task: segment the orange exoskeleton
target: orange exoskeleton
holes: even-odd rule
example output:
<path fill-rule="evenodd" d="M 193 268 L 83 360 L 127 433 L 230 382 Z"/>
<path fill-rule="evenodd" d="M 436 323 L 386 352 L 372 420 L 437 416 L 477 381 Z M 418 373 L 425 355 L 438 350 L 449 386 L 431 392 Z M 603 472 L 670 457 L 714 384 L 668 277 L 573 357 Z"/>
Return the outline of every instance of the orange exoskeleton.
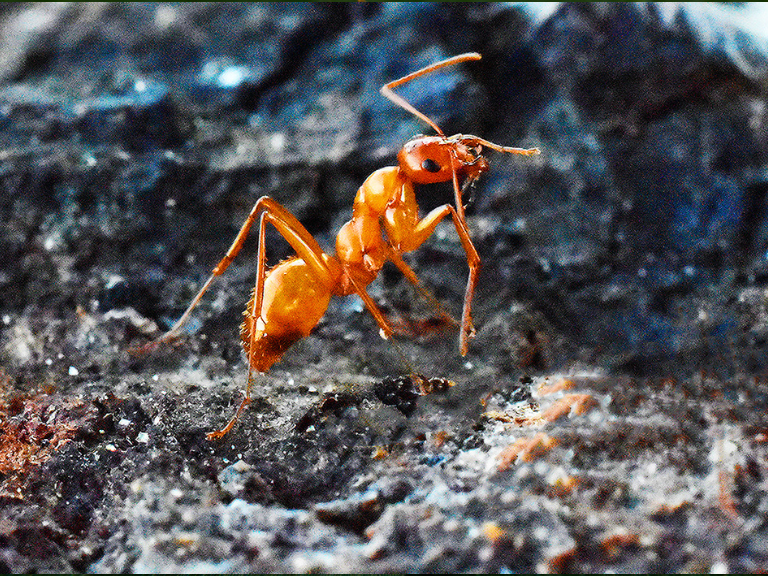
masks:
<path fill-rule="evenodd" d="M 392 337 L 393 329 L 366 290 L 387 261 L 392 261 L 411 283 L 436 303 L 420 283 L 416 274 L 402 258 L 402 254 L 419 248 L 446 216 L 451 216 L 467 258 L 469 270 L 460 325 L 459 345 L 461 354 L 466 356 L 469 340 L 474 334 L 471 307 L 481 260 L 469 236 L 461 190 L 490 168 L 482 154 L 483 147 L 506 153 L 529 155 L 538 154 L 538 149 L 524 149 L 501 146 L 472 135 L 445 136 L 434 122 L 392 91 L 396 87 L 431 72 L 460 63 L 481 58 L 478 53 L 467 53 L 441 61 L 382 86 L 381 93 L 393 102 L 424 121 L 437 132 L 435 136 L 417 136 L 405 144 L 398 154 L 398 165 L 379 169 L 368 177 L 358 191 L 353 202 L 352 217 L 337 233 L 335 255 L 327 254 L 297 219 L 276 201 L 266 196 L 259 198 L 227 252 L 181 317 L 170 330 L 143 348 L 148 349 L 175 338 L 215 278 L 225 271 L 240 250 L 253 224 L 259 219 L 259 232 L 256 281 L 240 332 L 249 365 L 249 374 L 244 398 L 234 416 L 223 429 L 208 434 L 209 439 L 220 438 L 230 430 L 245 407 L 250 403 L 253 371 L 265 372 L 280 359 L 292 344 L 308 335 L 326 312 L 331 296 L 358 295 L 379 326 L 383 338 Z M 439 207 L 420 217 L 414 185 L 453 182 L 455 203 Z M 297 254 L 268 270 L 265 258 L 265 228 L 268 223 L 274 226 Z"/>

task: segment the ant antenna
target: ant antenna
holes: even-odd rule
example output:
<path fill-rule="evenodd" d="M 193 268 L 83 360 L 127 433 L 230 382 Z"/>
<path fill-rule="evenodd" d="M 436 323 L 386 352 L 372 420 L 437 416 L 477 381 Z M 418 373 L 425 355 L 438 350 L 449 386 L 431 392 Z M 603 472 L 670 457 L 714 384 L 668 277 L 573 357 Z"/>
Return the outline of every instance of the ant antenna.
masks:
<path fill-rule="evenodd" d="M 481 54 L 473 52 L 455 56 L 425 67 L 401 78 L 388 83 L 381 87 L 380 93 L 394 103 L 419 118 L 433 128 L 439 136 L 444 136 L 442 130 L 428 117 L 414 107 L 404 99 L 391 90 L 414 79 L 445 67 L 471 60 L 481 60 Z"/>
<path fill-rule="evenodd" d="M 392 91 L 392 90 L 417 78 L 443 68 L 468 61 L 476 61 L 482 58 L 480 54 L 475 52 L 471 52 L 458 55 L 435 63 L 388 83 L 381 87 L 380 92 L 383 96 L 428 124 L 441 136 L 445 136 L 441 129 L 427 116 L 418 110 L 403 98 Z M 499 145 L 484 139 L 474 136 L 466 136 L 459 139 L 463 142 L 475 146 L 480 145 L 499 152 L 524 155 L 535 155 L 541 153 L 538 148 L 526 149 Z"/>
<path fill-rule="evenodd" d="M 460 137 L 459 140 L 464 144 L 475 147 L 482 146 L 499 152 L 523 155 L 527 156 L 540 154 L 540 150 L 537 148 L 524 149 L 524 148 L 511 147 L 500 145 L 478 137 L 469 135 Z"/>

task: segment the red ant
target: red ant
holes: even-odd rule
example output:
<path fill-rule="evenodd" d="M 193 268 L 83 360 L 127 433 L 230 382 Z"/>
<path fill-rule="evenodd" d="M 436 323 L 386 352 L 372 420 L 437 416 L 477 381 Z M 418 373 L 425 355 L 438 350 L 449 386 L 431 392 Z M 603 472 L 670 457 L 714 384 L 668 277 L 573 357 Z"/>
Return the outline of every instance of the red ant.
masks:
<path fill-rule="evenodd" d="M 436 136 L 417 136 L 405 144 L 398 154 L 398 165 L 379 169 L 367 177 L 354 198 L 352 218 L 338 231 L 335 256 L 326 253 L 297 219 L 276 201 L 266 196 L 259 198 L 227 252 L 181 317 L 168 332 L 141 349 L 146 351 L 175 338 L 215 278 L 223 274 L 240 250 L 253 224 L 259 218 L 259 235 L 256 282 L 245 312 L 240 334 L 249 365 L 249 372 L 245 396 L 234 416 L 223 429 L 207 434 L 208 439 L 220 438 L 229 432 L 250 400 L 253 371 L 265 372 L 282 357 L 291 345 L 308 335 L 326 312 L 331 296 L 358 295 L 379 325 L 382 336 L 387 339 L 393 335 L 393 329 L 366 290 L 388 260 L 394 263 L 407 279 L 432 302 L 446 319 L 453 320 L 421 284 L 416 274 L 403 260 L 402 254 L 419 248 L 446 216 L 450 214 L 467 257 L 469 271 L 460 326 L 460 352 L 466 356 L 469 338 L 474 336 L 471 305 L 481 261 L 469 235 L 462 199 L 462 187 L 474 182 L 490 166 L 481 153 L 483 146 L 501 152 L 526 155 L 539 154 L 539 149 L 524 149 L 501 146 L 472 135 L 446 136 L 435 123 L 391 90 L 419 77 L 449 66 L 482 58 L 478 53 L 465 53 L 430 65 L 383 86 L 380 93 L 436 130 Z M 420 218 L 413 185 L 449 182 L 453 183 L 455 207 L 446 203 Z M 265 232 L 267 223 L 272 224 L 297 254 L 267 271 L 265 256 Z"/>

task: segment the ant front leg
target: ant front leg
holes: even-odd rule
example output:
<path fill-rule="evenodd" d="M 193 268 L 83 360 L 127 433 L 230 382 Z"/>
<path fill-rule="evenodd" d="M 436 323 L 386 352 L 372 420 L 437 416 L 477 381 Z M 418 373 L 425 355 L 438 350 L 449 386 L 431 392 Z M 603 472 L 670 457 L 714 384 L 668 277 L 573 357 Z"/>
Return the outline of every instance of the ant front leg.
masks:
<path fill-rule="evenodd" d="M 387 226 L 387 234 L 391 242 L 392 251 L 397 257 L 392 260 L 410 281 L 418 287 L 420 283 L 413 272 L 399 257 L 399 253 L 414 250 L 423 244 L 443 219 L 450 214 L 467 258 L 469 273 L 463 304 L 460 334 L 460 351 L 463 357 L 468 353 L 468 343 L 475 333 L 472 320 L 471 307 L 480 267 L 480 257 L 472 242 L 464 220 L 452 205 L 446 204 L 431 211 L 412 228 L 406 229 L 399 229 L 391 224 Z M 406 268 L 398 264 L 399 259 Z"/>
<path fill-rule="evenodd" d="M 456 158 L 452 155 L 452 181 L 454 190 L 456 207 L 448 206 L 452 214 L 454 225 L 458 234 L 466 255 L 469 272 L 465 293 L 462 314 L 462 325 L 460 337 L 460 350 L 463 357 L 468 353 L 468 342 L 475 334 L 471 312 L 471 304 L 475 290 L 481 262 L 479 255 L 470 237 L 463 205 L 461 189 L 458 179 Z"/>

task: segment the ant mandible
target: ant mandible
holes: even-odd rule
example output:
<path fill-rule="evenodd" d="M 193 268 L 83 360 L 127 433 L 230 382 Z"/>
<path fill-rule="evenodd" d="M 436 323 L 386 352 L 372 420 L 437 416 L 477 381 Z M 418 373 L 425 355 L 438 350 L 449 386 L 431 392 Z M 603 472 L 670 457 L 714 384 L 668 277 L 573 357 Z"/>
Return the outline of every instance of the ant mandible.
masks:
<path fill-rule="evenodd" d="M 223 274 L 240 250 L 253 224 L 259 218 L 259 233 L 256 282 L 245 311 L 240 333 L 249 366 L 245 396 L 235 414 L 224 428 L 206 435 L 209 440 L 220 438 L 229 432 L 250 401 L 253 371 L 264 373 L 281 358 L 291 345 L 308 335 L 325 313 L 332 296 L 358 295 L 379 326 L 382 337 L 391 338 L 393 329 L 366 290 L 388 260 L 394 263 L 407 279 L 432 301 L 447 319 L 452 319 L 421 285 L 417 275 L 402 258 L 402 254 L 419 248 L 434 231 L 439 222 L 450 214 L 467 258 L 469 274 L 465 292 L 459 338 L 461 355 L 467 355 L 469 339 L 475 335 L 470 308 L 481 261 L 469 235 L 461 191 L 490 167 L 481 153 L 483 146 L 504 153 L 528 155 L 538 154 L 540 150 L 500 146 L 473 135 L 446 136 L 435 123 L 391 90 L 412 80 L 446 67 L 481 58 L 478 53 L 465 53 L 430 65 L 383 86 L 380 91 L 388 99 L 428 124 L 438 134 L 434 136 L 417 136 L 405 144 L 398 154 L 398 165 L 379 169 L 367 178 L 354 198 L 352 218 L 340 228 L 336 241 L 336 256 L 327 254 L 296 217 L 269 196 L 258 199 L 229 249 L 178 321 L 164 334 L 140 349 L 146 351 L 175 338 L 215 278 Z M 413 185 L 449 182 L 453 183 L 455 206 L 446 203 L 420 218 Z M 267 271 L 265 255 L 265 231 L 267 223 L 272 224 L 297 254 Z"/>

